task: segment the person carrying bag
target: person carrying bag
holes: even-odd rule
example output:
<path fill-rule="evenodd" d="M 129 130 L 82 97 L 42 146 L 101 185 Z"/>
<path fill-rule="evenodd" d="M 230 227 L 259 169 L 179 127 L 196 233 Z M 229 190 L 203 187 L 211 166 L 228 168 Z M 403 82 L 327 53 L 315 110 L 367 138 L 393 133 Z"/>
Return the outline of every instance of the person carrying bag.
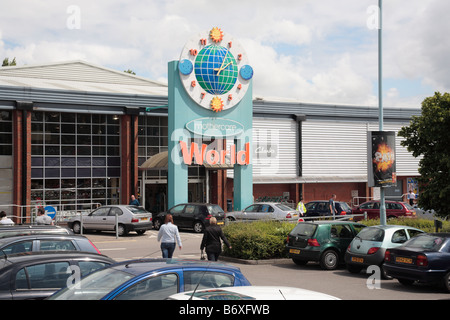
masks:
<path fill-rule="evenodd" d="M 224 234 L 220 226 L 218 226 L 216 218 L 212 217 L 210 220 L 210 225 L 205 230 L 201 244 L 201 260 L 203 256 L 204 258 L 203 251 L 205 249 L 207 257 L 209 261 L 217 261 L 220 254 L 222 250 L 221 238 L 224 242 L 228 248 L 232 248 L 230 244 Z"/>

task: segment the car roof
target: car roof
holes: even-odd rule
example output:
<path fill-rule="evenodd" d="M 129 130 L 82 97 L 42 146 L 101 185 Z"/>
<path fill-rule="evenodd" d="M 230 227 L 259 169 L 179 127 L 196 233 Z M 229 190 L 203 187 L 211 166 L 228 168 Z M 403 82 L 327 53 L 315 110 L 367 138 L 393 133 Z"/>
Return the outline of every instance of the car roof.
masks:
<path fill-rule="evenodd" d="M 412 229 L 421 230 L 411 226 L 395 225 L 373 225 L 368 227 L 373 227 L 386 230 L 392 229 L 403 228 L 408 228 Z"/>
<path fill-rule="evenodd" d="M 47 234 L 36 234 L 24 235 L 14 236 L 2 238 L 0 240 L 0 244 L 8 243 L 11 242 L 27 240 L 40 239 L 58 238 L 65 239 L 87 239 L 86 237 L 82 235 L 64 234 L 49 234 L 45 233 Z"/>
<path fill-rule="evenodd" d="M 8 255 L 5 257 L 4 255 L 0 255 L 0 269 L 9 266 L 7 265 L 15 264 L 32 261 L 34 262 L 55 260 L 62 259 L 83 259 L 81 258 L 109 261 L 114 264 L 116 261 L 109 257 L 104 255 L 95 253 L 78 251 L 39 251 L 33 252 L 29 251 L 31 252 L 26 252 Z"/>
<path fill-rule="evenodd" d="M 305 221 L 306 222 L 301 222 L 299 223 L 306 224 L 324 224 L 322 225 L 329 224 L 351 224 L 364 225 L 361 223 L 352 221 L 348 221 L 332 220 L 326 220 L 324 221 L 313 221 L 309 222 Z"/>
<path fill-rule="evenodd" d="M 157 270 L 171 269 L 176 268 L 211 268 L 218 269 L 216 268 L 227 270 L 234 272 L 240 272 L 239 268 L 232 265 L 225 264 L 218 262 L 213 262 L 196 260 L 184 259 L 162 259 L 164 258 L 156 259 L 149 258 L 147 259 L 141 259 L 119 262 L 108 267 L 113 269 L 126 272 L 132 274 L 136 276 Z"/>

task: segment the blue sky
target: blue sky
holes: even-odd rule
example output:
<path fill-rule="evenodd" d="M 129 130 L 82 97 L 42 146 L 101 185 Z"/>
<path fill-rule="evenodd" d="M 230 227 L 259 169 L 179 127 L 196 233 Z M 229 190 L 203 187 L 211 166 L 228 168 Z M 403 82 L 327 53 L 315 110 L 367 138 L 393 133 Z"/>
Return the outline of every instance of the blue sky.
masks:
<path fill-rule="evenodd" d="M 132 69 L 140 76 L 163 82 L 167 81 L 167 62 L 178 59 L 185 42 L 192 36 L 216 26 L 233 35 L 244 46 L 255 71 L 253 95 L 269 99 L 286 99 L 303 102 L 362 105 L 378 105 L 377 67 L 377 31 L 367 27 L 373 16 L 372 7 L 378 4 L 378 0 L 258 0 L 239 1 L 175 0 L 158 1 L 146 0 L 98 0 L 94 1 L 78 0 L 17 0 L 4 3 L 0 14 L 0 58 L 15 58 L 20 66 L 71 60 L 81 60 L 118 70 Z M 450 2 L 445 0 L 383 0 L 383 106 L 419 108 L 422 100 L 436 91 L 450 91 L 450 58 L 450 40 L 447 36 L 450 30 L 445 13 L 450 12 Z"/>

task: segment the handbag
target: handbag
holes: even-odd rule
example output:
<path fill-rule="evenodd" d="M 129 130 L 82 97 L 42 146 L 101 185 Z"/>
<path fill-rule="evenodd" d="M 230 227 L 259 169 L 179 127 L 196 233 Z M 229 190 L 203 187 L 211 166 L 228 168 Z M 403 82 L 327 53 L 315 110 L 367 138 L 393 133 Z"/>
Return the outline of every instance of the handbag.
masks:
<path fill-rule="evenodd" d="M 201 254 L 200 260 L 206 260 L 206 258 L 204 254 L 204 252 L 202 249 Z"/>

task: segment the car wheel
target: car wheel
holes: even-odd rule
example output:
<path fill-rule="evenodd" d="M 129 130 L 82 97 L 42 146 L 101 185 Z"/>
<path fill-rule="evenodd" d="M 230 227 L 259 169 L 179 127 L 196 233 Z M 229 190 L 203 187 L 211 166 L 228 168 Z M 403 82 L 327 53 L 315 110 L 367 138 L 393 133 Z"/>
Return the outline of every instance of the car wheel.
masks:
<path fill-rule="evenodd" d="M 118 234 L 119 236 L 123 236 L 127 235 L 128 232 L 127 231 L 124 225 L 120 224 L 118 226 Z"/>
<path fill-rule="evenodd" d="M 153 227 L 155 230 L 159 230 L 161 226 L 161 220 L 159 219 L 155 219 L 153 222 Z"/>
<path fill-rule="evenodd" d="M 198 233 L 202 233 L 204 230 L 204 226 L 202 222 L 198 221 L 196 221 L 195 223 L 194 221 L 193 228 L 194 232 Z"/>
<path fill-rule="evenodd" d="M 443 278 L 443 282 L 444 288 L 446 291 L 450 293 L 450 272 L 448 272 Z"/>
<path fill-rule="evenodd" d="M 332 270 L 336 269 L 338 265 L 339 257 L 337 252 L 333 250 L 326 250 L 322 255 L 320 259 L 320 265 L 322 269 L 328 270 Z"/>
<path fill-rule="evenodd" d="M 72 228 L 74 233 L 76 234 L 80 234 L 81 232 L 81 224 L 78 222 L 74 222 Z"/>

